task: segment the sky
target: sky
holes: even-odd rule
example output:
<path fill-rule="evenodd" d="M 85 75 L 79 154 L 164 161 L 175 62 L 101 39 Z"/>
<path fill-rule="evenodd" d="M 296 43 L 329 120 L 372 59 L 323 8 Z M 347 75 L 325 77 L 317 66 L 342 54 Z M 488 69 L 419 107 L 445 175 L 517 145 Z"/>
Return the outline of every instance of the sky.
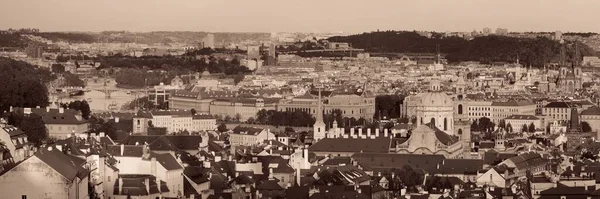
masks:
<path fill-rule="evenodd" d="M 577 32 L 600 32 L 600 0 L 413 0 L 409 1 L 403 0 L 0 0 L 0 29 L 17 28 L 38 28 L 42 31 L 92 31 L 121 30 L 137 32 L 156 31 L 196 31 L 219 32 L 345 32 L 354 33 L 381 30 L 477 31 L 489 26 L 493 31 L 497 28 L 506 28 L 510 31 L 550 31 Z"/>

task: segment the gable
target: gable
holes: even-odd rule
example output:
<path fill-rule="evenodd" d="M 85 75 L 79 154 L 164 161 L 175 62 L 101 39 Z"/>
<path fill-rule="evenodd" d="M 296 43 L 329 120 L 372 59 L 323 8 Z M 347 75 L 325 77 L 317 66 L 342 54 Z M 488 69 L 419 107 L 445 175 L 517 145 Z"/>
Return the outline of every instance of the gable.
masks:
<path fill-rule="evenodd" d="M 36 156 L 31 156 L 8 171 L 0 176 L 0 183 L 5 182 L 13 183 L 21 181 L 29 182 L 26 184 L 30 184 L 34 185 L 40 183 L 48 184 L 49 183 L 70 184 L 70 180 L 51 167 Z"/>

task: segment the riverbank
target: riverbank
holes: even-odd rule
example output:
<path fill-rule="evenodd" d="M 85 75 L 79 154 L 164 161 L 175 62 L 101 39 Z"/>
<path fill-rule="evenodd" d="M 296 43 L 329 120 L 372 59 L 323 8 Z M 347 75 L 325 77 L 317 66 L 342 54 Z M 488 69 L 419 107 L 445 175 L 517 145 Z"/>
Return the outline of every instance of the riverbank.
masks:
<path fill-rule="evenodd" d="M 141 86 L 137 86 L 127 85 L 118 84 L 114 85 L 118 88 L 123 89 L 142 89 L 145 87 Z"/>

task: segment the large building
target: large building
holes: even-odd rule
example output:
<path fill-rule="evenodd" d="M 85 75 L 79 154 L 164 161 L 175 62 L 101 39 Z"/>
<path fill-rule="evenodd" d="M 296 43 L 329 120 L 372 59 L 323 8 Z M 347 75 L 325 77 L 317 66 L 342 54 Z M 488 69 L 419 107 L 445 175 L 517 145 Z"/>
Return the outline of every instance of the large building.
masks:
<path fill-rule="evenodd" d="M 229 140 L 232 146 L 233 145 L 250 146 L 255 145 L 259 143 L 262 143 L 267 140 L 273 140 L 276 138 L 275 134 L 271 133 L 270 129 L 266 129 L 250 127 L 238 126 L 231 130 Z"/>
<path fill-rule="evenodd" d="M 0 123 L 0 142 L 4 144 L 4 146 L 10 153 L 11 158 L 12 156 L 12 161 L 19 162 L 23 160 L 32 155 L 35 149 L 33 146 L 33 143 L 29 142 L 26 134 L 21 130 L 13 126 L 7 125 Z M 4 164 L 4 159 L 2 159 L 0 163 L 1 168 Z"/>
<path fill-rule="evenodd" d="M 0 176 L 0 191 L 2 194 L 2 198 L 54 198 L 77 199 L 85 199 L 90 197 L 88 191 L 90 171 L 85 168 L 86 164 L 86 160 L 66 153 L 55 147 L 50 146 L 41 149 L 33 155 L 6 172 Z"/>
<path fill-rule="evenodd" d="M 455 104 L 453 99 L 445 93 L 441 91 L 441 86 L 439 80 L 431 80 L 430 92 L 422 93 L 407 97 L 406 98 L 402 108 L 407 117 L 416 119 L 417 124 L 431 124 L 446 133 L 454 136 L 454 108 Z"/>
<path fill-rule="evenodd" d="M 62 139 L 66 138 L 73 134 L 78 134 L 86 132 L 89 130 L 89 125 L 88 121 L 83 118 L 80 111 L 72 110 L 74 109 L 54 108 L 47 107 L 45 108 L 15 108 L 13 111 L 27 116 L 33 114 L 41 116 L 48 131 L 48 136 L 53 138 Z"/>
<path fill-rule="evenodd" d="M 375 97 L 370 91 L 363 91 L 335 90 L 333 91 L 320 91 L 323 98 L 322 109 L 324 113 L 328 114 L 332 113 L 336 110 L 340 110 L 343 117 L 353 118 L 357 119 L 362 118 L 368 121 L 372 120 L 375 113 Z M 319 103 L 318 93 L 314 93 L 310 91 L 301 96 L 290 98 L 285 98 L 280 100 L 277 107 L 278 111 L 294 111 L 298 110 L 310 113 L 316 116 Z"/>
<path fill-rule="evenodd" d="M 216 119 L 211 115 L 204 115 L 200 114 L 192 115 L 191 110 L 170 110 L 168 111 L 139 111 L 133 118 L 133 133 L 137 133 L 146 134 L 148 131 L 148 127 L 162 127 L 167 129 L 167 133 L 182 131 L 186 130 L 190 132 L 195 131 L 214 130 L 216 127 Z"/>

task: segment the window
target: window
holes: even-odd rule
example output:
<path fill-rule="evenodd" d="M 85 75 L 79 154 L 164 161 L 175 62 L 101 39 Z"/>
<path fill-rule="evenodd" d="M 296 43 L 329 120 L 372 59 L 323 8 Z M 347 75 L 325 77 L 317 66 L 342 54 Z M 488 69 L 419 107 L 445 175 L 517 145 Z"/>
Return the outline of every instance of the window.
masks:
<path fill-rule="evenodd" d="M 444 118 L 444 124 L 443 122 L 444 126 L 444 129 L 445 131 L 449 129 L 447 127 L 448 123 L 446 118 Z"/>
<path fill-rule="evenodd" d="M 27 199 L 27 195 L 22 195 L 21 199 Z"/>
<path fill-rule="evenodd" d="M 108 182 L 111 182 L 111 176 L 108 176 Z"/>
<path fill-rule="evenodd" d="M 458 107 L 458 114 L 461 114 L 462 116 L 463 112 L 463 108 L 462 104 L 459 104 Z"/>

